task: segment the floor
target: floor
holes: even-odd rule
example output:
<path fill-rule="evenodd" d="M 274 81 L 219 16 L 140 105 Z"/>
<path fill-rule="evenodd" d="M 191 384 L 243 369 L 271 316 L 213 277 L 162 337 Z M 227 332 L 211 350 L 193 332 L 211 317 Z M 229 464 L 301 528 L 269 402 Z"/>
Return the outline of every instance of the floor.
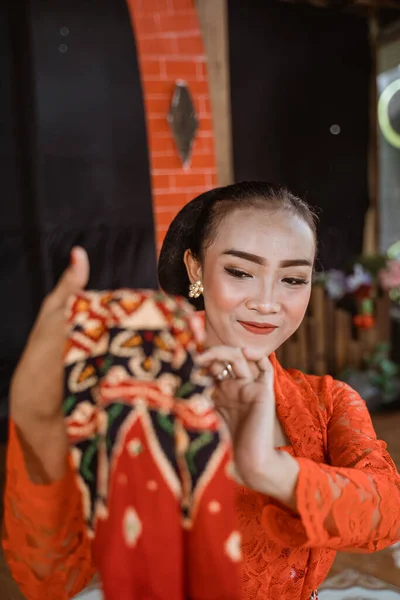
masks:
<path fill-rule="evenodd" d="M 377 553 L 367 555 L 339 553 L 332 568 L 330 575 L 336 575 L 348 569 L 353 569 L 376 577 L 400 588 L 400 544 L 398 548 L 390 548 Z M 377 435 L 388 443 L 388 449 L 400 471 L 400 410 L 393 413 L 389 412 L 373 416 L 373 419 Z M 10 576 L 1 551 L 0 552 L 0 582 L 1 600 L 25 600 Z M 4 480 L 4 459 L 5 453 L 4 448 L 0 447 L 0 497 L 2 497 L 1 485 Z M 397 557 L 399 566 L 397 569 L 394 561 Z M 1 518 L 1 505 L 0 507 L 0 520 Z"/>

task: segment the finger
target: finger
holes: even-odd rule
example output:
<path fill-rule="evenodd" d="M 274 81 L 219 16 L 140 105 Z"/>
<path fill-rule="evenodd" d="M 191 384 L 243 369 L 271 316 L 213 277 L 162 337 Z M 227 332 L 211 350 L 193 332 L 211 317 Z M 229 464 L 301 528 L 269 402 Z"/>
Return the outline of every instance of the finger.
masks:
<path fill-rule="evenodd" d="M 89 274 L 90 268 L 88 256 L 85 250 L 80 247 L 75 247 L 71 252 L 71 264 L 65 271 L 54 289 L 47 298 L 47 305 L 54 309 L 64 307 L 70 296 L 78 293 L 84 289 L 89 279 Z"/>
<path fill-rule="evenodd" d="M 250 348 L 244 348 L 243 353 L 247 360 L 251 362 L 256 367 L 257 373 L 254 377 L 259 381 L 265 381 L 269 378 L 273 377 L 274 372 L 272 364 L 268 356 L 256 349 Z"/>
<path fill-rule="evenodd" d="M 217 346 L 205 352 L 197 357 L 196 361 L 199 365 L 208 367 L 213 372 L 214 376 L 220 374 L 225 367 L 226 364 L 230 364 L 236 377 L 242 379 L 251 379 L 252 375 L 250 367 L 241 350 L 241 349 L 224 346 Z M 215 369 L 215 365 L 220 367 L 217 373 Z"/>
<path fill-rule="evenodd" d="M 209 368 L 209 372 L 211 373 L 214 378 L 217 378 L 222 372 L 225 368 L 225 365 L 222 363 L 216 361 L 216 362 L 210 364 Z"/>
<path fill-rule="evenodd" d="M 220 374 L 225 368 L 228 372 L 228 377 L 223 380 L 229 379 L 252 380 L 252 374 L 250 366 L 242 354 L 235 357 L 232 357 L 221 364 L 221 368 L 219 369 L 218 374 Z M 229 369 L 227 368 L 227 364 L 229 365 Z"/>
<path fill-rule="evenodd" d="M 201 365 L 207 365 L 215 361 L 225 362 L 229 361 L 230 362 L 235 358 L 239 356 L 243 356 L 240 348 L 238 348 L 227 346 L 222 345 L 216 346 L 207 350 L 202 353 L 197 355 L 196 362 Z"/>

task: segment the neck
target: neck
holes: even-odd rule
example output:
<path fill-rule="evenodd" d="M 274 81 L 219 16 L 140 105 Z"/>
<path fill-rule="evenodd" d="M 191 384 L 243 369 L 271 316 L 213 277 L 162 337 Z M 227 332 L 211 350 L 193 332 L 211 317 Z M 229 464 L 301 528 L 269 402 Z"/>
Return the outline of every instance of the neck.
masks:
<path fill-rule="evenodd" d="M 210 347 L 222 345 L 226 345 L 224 343 L 218 336 L 210 325 L 207 319 L 205 319 L 205 340 L 204 344 L 205 348 Z"/>

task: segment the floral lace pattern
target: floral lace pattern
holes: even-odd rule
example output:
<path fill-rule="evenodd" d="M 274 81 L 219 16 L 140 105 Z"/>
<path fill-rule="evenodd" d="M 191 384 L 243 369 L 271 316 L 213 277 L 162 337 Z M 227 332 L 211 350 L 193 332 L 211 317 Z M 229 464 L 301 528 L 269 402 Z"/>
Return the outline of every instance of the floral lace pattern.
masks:
<path fill-rule="evenodd" d="M 82 511 L 82 498 L 76 483 L 72 462 L 69 462 L 67 472 L 64 479 L 48 486 L 39 486 L 31 482 L 26 471 L 25 461 L 14 424 L 10 422 L 9 441 L 9 453 L 4 508 L 3 549 L 13 577 L 28 600 L 68 600 L 90 583 L 95 573 L 90 542 L 86 534 Z"/>
<path fill-rule="evenodd" d="M 297 490 L 297 506 L 299 514 L 295 515 L 269 499 L 248 489 L 239 489 L 238 511 L 244 557 L 243 574 L 243 599 L 271 600 L 277 598 L 306 600 L 325 578 L 334 559 L 336 550 L 356 549 L 360 551 L 370 552 L 384 548 L 398 539 L 400 534 L 400 478 L 383 442 L 377 440 L 365 402 L 349 386 L 330 377 L 308 376 L 294 370 L 285 372 L 273 356 L 276 379 L 275 391 L 278 415 L 292 446 L 283 449 L 297 458 L 300 468 Z"/>

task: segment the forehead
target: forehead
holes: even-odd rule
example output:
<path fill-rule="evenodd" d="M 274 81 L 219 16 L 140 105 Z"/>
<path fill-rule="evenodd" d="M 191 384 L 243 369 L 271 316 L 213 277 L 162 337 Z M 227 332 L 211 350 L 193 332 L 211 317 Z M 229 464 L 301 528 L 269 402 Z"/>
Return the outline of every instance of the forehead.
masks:
<path fill-rule="evenodd" d="M 233 248 L 270 259 L 276 257 L 280 260 L 298 258 L 306 258 L 313 260 L 315 253 L 315 241 L 313 232 L 307 223 L 299 216 L 286 210 L 278 209 L 267 209 L 247 208 L 235 210 L 223 217 L 217 227 L 214 240 L 209 249 L 212 253 L 222 253 L 229 249 Z"/>

